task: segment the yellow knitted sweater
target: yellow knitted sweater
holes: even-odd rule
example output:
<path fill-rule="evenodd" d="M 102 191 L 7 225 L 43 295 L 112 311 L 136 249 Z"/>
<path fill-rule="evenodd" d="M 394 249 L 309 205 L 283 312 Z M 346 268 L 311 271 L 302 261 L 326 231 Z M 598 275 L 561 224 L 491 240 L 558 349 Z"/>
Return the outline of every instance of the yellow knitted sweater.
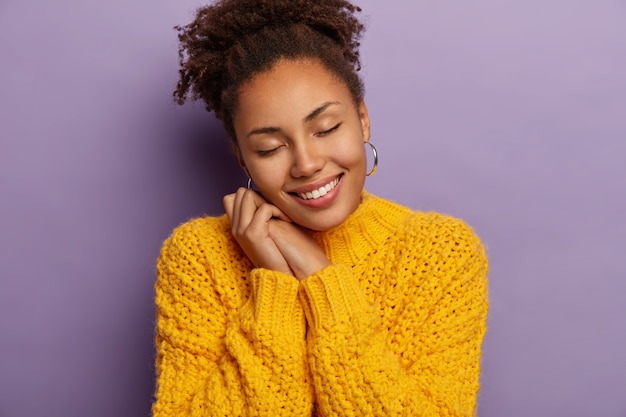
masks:
<path fill-rule="evenodd" d="M 253 267 L 232 236 L 227 216 L 199 218 L 179 226 L 165 242 L 159 260 L 156 287 L 157 323 L 157 388 L 153 416 L 475 416 L 476 395 L 479 388 L 480 355 L 487 311 L 487 262 L 482 245 L 471 229 L 459 220 L 433 213 L 419 213 L 364 192 L 361 205 L 342 225 L 329 231 L 313 233 L 332 264 L 302 281 L 283 273 Z"/>

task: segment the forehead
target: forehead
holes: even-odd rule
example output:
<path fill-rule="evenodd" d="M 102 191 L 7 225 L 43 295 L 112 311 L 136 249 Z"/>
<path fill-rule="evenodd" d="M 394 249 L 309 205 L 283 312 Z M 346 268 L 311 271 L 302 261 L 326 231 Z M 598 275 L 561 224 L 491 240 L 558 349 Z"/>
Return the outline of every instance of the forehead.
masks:
<path fill-rule="evenodd" d="M 323 103 L 328 102 L 350 103 L 352 99 L 349 90 L 343 81 L 330 71 L 320 62 L 316 60 L 308 59 L 304 60 L 281 60 L 269 70 L 257 75 L 241 87 L 238 98 L 238 108 L 234 123 L 252 121 L 258 123 L 267 119 L 272 120 L 280 119 L 282 115 L 301 118 Z"/>

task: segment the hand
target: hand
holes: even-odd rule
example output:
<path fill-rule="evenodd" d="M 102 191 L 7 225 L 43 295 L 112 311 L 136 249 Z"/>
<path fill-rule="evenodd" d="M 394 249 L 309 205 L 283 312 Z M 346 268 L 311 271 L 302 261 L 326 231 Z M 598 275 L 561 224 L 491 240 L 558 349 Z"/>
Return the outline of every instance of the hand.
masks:
<path fill-rule="evenodd" d="M 330 262 L 315 240 L 305 231 L 295 224 L 278 219 L 273 219 L 269 225 L 269 235 L 276 245 L 296 277 L 301 280 L 307 277 L 329 265 Z"/>
<path fill-rule="evenodd" d="M 255 191 L 241 188 L 234 194 L 230 194 L 224 197 L 224 205 L 231 222 L 231 230 L 233 235 L 255 266 L 282 272 L 292 275 L 301 280 L 331 264 L 316 242 L 309 234 L 293 223 L 280 209 L 269 203 Z"/>
<path fill-rule="evenodd" d="M 286 223 L 290 221 L 277 207 L 268 203 L 255 191 L 240 187 L 236 193 L 227 195 L 223 199 L 224 206 L 231 223 L 231 232 L 239 244 L 255 266 L 285 273 L 291 275 L 295 275 L 285 258 L 270 235 L 270 225 L 273 219 L 280 219 L 281 222 Z"/>

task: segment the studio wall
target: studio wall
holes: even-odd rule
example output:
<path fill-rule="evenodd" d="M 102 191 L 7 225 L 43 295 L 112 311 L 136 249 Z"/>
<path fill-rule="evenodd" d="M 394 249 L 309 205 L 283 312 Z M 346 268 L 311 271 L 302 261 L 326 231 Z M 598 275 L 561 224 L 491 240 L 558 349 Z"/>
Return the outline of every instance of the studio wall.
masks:
<path fill-rule="evenodd" d="M 363 75 L 372 126 L 372 139 L 380 152 L 380 168 L 365 186 L 371 192 L 419 210 L 436 210 L 466 219 L 485 242 L 490 260 L 490 313 L 483 357 L 479 413 L 480 417 L 626 416 L 626 255 L 626 167 L 626 2 L 538 0 L 503 2 L 492 0 L 435 2 L 361 0 L 368 29 L 362 42 Z M 72 0 L 22 2 L 5 0 L 0 6 L 0 417 L 60 416 L 126 417 L 148 416 L 154 384 L 153 346 L 155 262 L 161 243 L 175 226 L 194 216 L 222 214 L 221 197 L 246 183 L 219 123 L 197 103 L 174 105 L 171 95 L 177 79 L 177 46 L 174 25 L 189 22 L 200 1 L 133 1 L 88 2 Z"/>

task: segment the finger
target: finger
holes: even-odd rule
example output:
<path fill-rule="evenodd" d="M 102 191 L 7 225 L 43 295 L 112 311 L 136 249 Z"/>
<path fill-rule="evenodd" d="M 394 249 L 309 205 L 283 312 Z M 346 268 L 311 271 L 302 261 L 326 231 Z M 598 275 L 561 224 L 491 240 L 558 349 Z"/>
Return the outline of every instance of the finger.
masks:
<path fill-rule="evenodd" d="M 257 193 L 252 190 L 244 189 L 241 194 L 241 196 L 238 207 L 239 211 L 239 221 L 238 228 L 239 232 L 243 234 L 249 226 L 256 214 L 258 206 L 265 202 Z"/>
<path fill-rule="evenodd" d="M 249 229 L 250 235 L 269 235 L 269 222 L 276 219 L 280 219 L 280 216 L 285 217 L 281 210 L 269 203 L 262 203 L 256 210 L 254 216 L 251 220 L 248 227 Z"/>
<path fill-rule="evenodd" d="M 240 207 L 243 196 L 245 192 L 245 188 L 240 187 L 234 195 L 234 199 L 233 204 L 231 222 L 231 229 L 234 234 L 238 234 L 241 223 L 240 219 L 241 213 Z"/>
<path fill-rule="evenodd" d="M 226 213 L 228 217 L 231 221 L 232 223 L 233 211 L 233 207 L 235 198 L 235 194 L 233 193 L 231 194 L 225 195 L 223 198 L 223 203 Z"/>
<path fill-rule="evenodd" d="M 247 193 L 246 194 L 250 197 L 254 199 L 254 200 L 257 204 L 258 207 L 262 204 L 267 202 L 263 196 L 258 192 L 254 190 L 250 189 L 246 189 Z"/>
<path fill-rule="evenodd" d="M 255 203 L 257 208 L 264 204 L 268 204 L 272 206 L 272 217 L 291 223 L 292 221 L 285 213 L 276 206 L 269 202 L 261 195 L 256 191 L 252 190 L 248 190 L 254 198 Z"/>
<path fill-rule="evenodd" d="M 274 206 L 275 210 L 273 216 L 275 219 L 279 219 L 288 223 L 293 223 L 293 221 L 281 210 L 278 207 Z"/>

